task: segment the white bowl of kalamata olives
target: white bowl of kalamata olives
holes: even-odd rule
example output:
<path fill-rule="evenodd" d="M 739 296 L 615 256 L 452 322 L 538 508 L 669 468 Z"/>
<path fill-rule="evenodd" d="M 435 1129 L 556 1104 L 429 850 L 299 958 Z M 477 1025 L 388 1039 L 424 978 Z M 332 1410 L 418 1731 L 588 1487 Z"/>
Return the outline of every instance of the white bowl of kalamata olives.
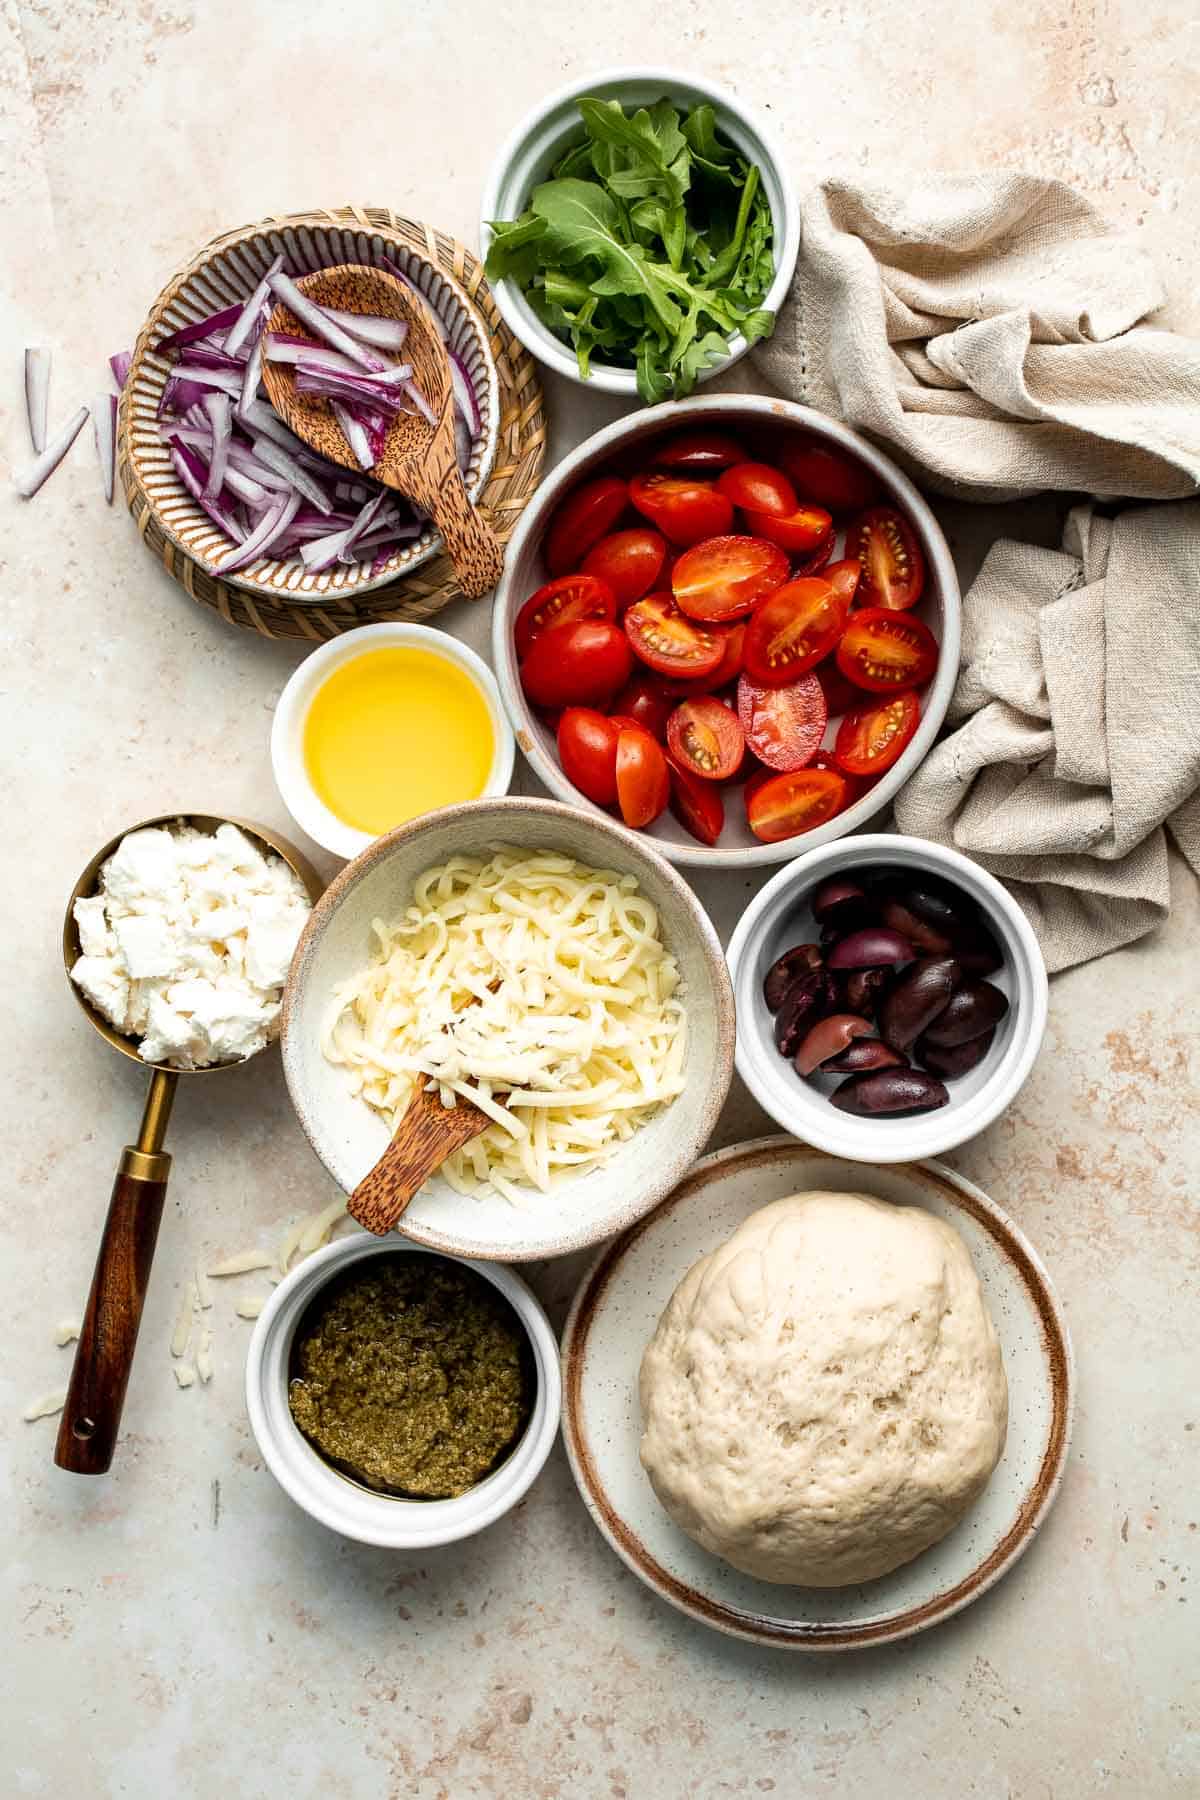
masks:
<path fill-rule="evenodd" d="M 1024 913 L 995 879 L 955 851 L 911 837 L 874 834 L 847 838 L 799 856 L 762 889 L 743 915 L 727 952 L 737 1001 L 737 1070 L 765 1110 L 792 1135 L 830 1153 L 865 1162 L 906 1162 L 940 1154 L 982 1132 L 1012 1102 L 1034 1064 L 1046 1026 L 1048 991 L 1045 964 Z"/>

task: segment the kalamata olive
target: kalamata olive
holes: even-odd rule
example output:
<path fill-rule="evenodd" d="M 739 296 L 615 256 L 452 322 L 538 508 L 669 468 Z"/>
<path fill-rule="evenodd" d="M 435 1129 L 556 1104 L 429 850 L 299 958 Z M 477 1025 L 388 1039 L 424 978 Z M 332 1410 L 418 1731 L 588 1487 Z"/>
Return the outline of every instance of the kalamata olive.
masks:
<path fill-rule="evenodd" d="M 892 970 L 882 967 L 850 970 L 841 976 L 841 991 L 844 1010 L 866 1017 L 875 1017 L 883 997 L 893 979 Z"/>
<path fill-rule="evenodd" d="M 894 1049 L 906 1051 L 942 1012 L 949 1002 L 961 975 L 957 962 L 952 958 L 922 958 L 906 971 L 889 990 L 879 1009 L 880 1034 Z"/>
<path fill-rule="evenodd" d="M 765 1001 L 772 1013 L 777 1012 L 782 1003 L 789 985 L 798 977 L 807 972 L 820 968 L 823 963 L 823 955 L 818 945 L 807 943 L 791 948 L 773 964 L 766 974 L 763 989 Z"/>
<path fill-rule="evenodd" d="M 775 1017 L 774 1033 L 776 1045 L 782 1055 L 789 1058 L 795 1055 L 810 1028 L 837 1004 L 837 988 L 833 979 L 825 970 L 813 970 L 799 976 L 792 982 Z"/>
<path fill-rule="evenodd" d="M 917 950 L 925 954 L 944 955 L 952 949 L 952 940 L 949 933 L 933 925 L 913 911 L 899 898 L 889 896 L 883 902 L 880 915 L 883 923 L 907 938 Z"/>
<path fill-rule="evenodd" d="M 862 917 L 868 909 L 867 895 L 862 887 L 854 880 L 833 876 L 819 883 L 811 897 L 811 909 L 816 920 L 822 925 L 844 920 L 846 926 Z"/>
<path fill-rule="evenodd" d="M 920 1038 L 914 1048 L 914 1055 L 934 1074 L 944 1079 L 951 1079 L 964 1075 L 983 1061 L 994 1041 L 995 1030 L 988 1030 L 984 1034 L 952 1047 L 940 1047 L 929 1043 L 925 1037 Z"/>
<path fill-rule="evenodd" d="M 977 921 L 954 933 L 953 952 L 965 973 L 975 976 L 984 976 L 999 970 L 1004 964 L 1004 955 L 995 937 L 987 927 Z"/>
<path fill-rule="evenodd" d="M 907 908 L 935 929 L 952 936 L 956 930 L 975 922 L 977 915 L 974 903 L 962 891 L 931 876 L 923 876 L 904 887 L 898 897 Z"/>
<path fill-rule="evenodd" d="M 855 1039 L 869 1034 L 872 1028 L 866 1020 L 851 1014 L 833 1014 L 816 1023 L 802 1041 L 794 1059 L 797 1072 L 806 1077 L 829 1058 L 843 1050 Z"/>
<path fill-rule="evenodd" d="M 873 926 L 857 930 L 837 942 L 831 949 L 827 958 L 828 968 L 839 970 L 883 966 L 891 966 L 913 960 L 913 951 L 909 942 L 898 933 L 881 926 Z"/>
<path fill-rule="evenodd" d="M 853 1075 L 839 1085 L 831 1096 L 832 1103 L 841 1110 L 859 1116 L 872 1116 L 932 1110 L 947 1104 L 950 1094 L 941 1081 L 923 1071 L 910 1068 L 883 1068 L 868 1073 Z"/>
<path fill-rule="evenodd" d="M 929 1045 L 941 1049 L 952 1048 L 969 1041 L 994 1028 L 1006 1014 L 1009 1004 L 1007 997 L 1000 989 L 983 980 L 959 987 L 950 1000 L 924 1032 Z"/>
<path fill-rule="evenodd" d="M 880 1039 L 863 1037 L 851 1043 L 838 1055 L 823 1062 L 821 1073 L 855 1074 L 888 1067 L 908 1067 L 907 1059 Z"/>

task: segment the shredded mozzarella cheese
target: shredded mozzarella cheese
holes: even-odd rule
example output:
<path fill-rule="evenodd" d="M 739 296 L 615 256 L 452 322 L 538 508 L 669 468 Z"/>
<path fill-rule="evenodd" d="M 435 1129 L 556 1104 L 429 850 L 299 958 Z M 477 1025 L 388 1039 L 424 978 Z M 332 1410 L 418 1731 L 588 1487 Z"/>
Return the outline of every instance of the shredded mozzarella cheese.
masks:
<path fill-rule="evenodd" d="M 469 1194 L 498 1193 L 518 1206 L 601 1163 L 683 1089 L 687 1034 L 677 963 L 660 938 L 658 914 L 631 875 L 589 868 L 565 856 L 499 846 L 485 859 L 459 856 L 422 873 L 399 923 L 373 922 L 376 954 L 368 967 L 337 990 L 321 1043 L 327 1060 L 346 1069 L 353 1089 L 395 1128 L 420 1080 L 449 1106 L 468 1098 L 494 1122 L 447 1160 L 439 1171 L 455 1190 Z"/>

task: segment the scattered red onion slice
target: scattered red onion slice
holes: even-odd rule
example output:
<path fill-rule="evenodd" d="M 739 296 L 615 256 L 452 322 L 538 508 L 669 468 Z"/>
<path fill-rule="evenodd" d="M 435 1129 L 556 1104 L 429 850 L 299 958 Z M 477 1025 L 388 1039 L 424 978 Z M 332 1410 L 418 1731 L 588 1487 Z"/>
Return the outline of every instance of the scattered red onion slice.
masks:
<path fill-rule="evenodd" d="M 377 460 L 366 427 L 354 416 L 343 402 L 335 399 L 330 403 L 333 416 L 355 459 L 364 470 L 371 470 Z"/>
<path fill-rule="evenodd" d="M 118 401 L 116 396 L 108 393 L 101 393 L 93 402 L 92 413 L 97 454 L 101 470 L 102 482 L 106 503 L 111 504 L 114 496 L 116 435 Z"/>
<path fill-rule="evenodd" d="M 123 391 L 127 381 L 132 361 L 132 354 L 129 350 L 113 354 L 108 360 L 113 378 L 119 391 Z"/>
<path fill-rule="evenodd" d="M 26 347 L 24 363 L 26 408 L 31 444 L 35 454 L 40 455 L 46 447 L 50 374 L 51 370 L 51 353 L 46 349 Z"/>
<path fill-rule="evenodd" d="M 206 340 L 215 333 L 225 330 L 235 324 L 242 310 L 242 303 L 239 302 L 192 324 L 182 327 L 158 341 L 154 348 L 157 353 L 161 354 L 184 347 L 189 344 Z"/>
<path fill-rule="evenodd" d="M 34 460 L 14 476 L 14 484 L 22 498 L 31 498 L 60 464 L 81 430 L 89 415 L 88 407 L 82 406 L 55 438 L 51 440 Z"/>

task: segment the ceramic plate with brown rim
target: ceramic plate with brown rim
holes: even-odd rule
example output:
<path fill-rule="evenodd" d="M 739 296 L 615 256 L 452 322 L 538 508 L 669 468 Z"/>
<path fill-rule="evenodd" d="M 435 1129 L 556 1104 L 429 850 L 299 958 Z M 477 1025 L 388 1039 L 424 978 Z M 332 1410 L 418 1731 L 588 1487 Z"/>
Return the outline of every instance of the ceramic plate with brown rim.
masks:
<path fill-rule="evenodd" d="M 1065 1317 L 1040 1258 L 1013 1222 L 980 1190 L 938 1162 L 870 1167 L 834 1158 L 781 1135 L 738 1146 L 705 1157 L 654 1211 L 604 1249 L 581 1283 L 564 1332 L 564 1438 L 575 1479 L 597 1526 L 630 1569 L 660 1596 L 702 1624 L 764 1645 L 825 1652 L 872 1646 L 903 1638 L 950 1617 L 992 1586 L 1029 1546 L 1055 1498 L 1065 1464 L 1073 1409 L 1073 1361 Z M 640 1416 L 636 1388 L 641 1354 L 677 1283 L 697 1259 L 727 1239 L 747 1215 L 773 1200 L 814 1188 L 869 1193 L 897 1204 L 922 1206 L 956 1226 L 968 1245 L 1001 1344 L 1009 1386 L 1009 1427 L 1005 1450 L 981 1498 L 958 1527 L 924 1554 L 880 1580 L 835 1590 L 773 1585 L 742 1574 L 678 1530 L 657 1500 L 639 1463 Z"/>

